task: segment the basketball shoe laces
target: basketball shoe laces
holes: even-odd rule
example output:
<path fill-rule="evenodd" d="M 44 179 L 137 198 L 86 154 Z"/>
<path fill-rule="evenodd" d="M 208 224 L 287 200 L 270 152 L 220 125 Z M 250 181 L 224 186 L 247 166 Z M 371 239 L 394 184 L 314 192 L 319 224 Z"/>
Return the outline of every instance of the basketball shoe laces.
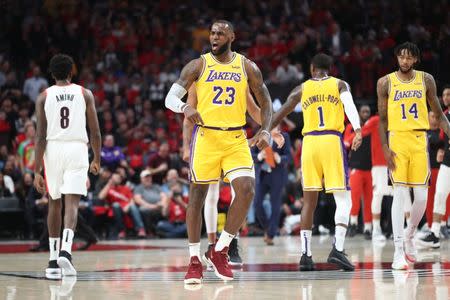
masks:
<path fill-rule="evenodd" d="M 226 247 L 220 251 L 219 254 L 219 259 L 220 263 L 225 267 L 223 268 L 229 269 L 229 262 L 228 247 Z"/>

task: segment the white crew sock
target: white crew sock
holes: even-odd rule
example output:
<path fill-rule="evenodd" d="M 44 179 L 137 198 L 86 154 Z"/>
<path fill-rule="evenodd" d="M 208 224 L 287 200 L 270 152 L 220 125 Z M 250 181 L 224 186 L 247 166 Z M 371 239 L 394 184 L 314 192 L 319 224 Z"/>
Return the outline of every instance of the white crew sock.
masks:
<path fill-rule="evenodd" d="M 439 222 L 434 222 L 432 223 L 431 232 L 433 232 L 436 237 L 439 238 L 440 230 L 440 226 Z"/>
<path fill-rule="evenodd" d="M 372 229 L 372 224 L 370 223 L 364 223 L 364 231 L 371 231 Z"/>
<path fill-rule="evenodd" d="M 381 228 L 380 221 L 379 219 L 373 219 L 372 223 L 373 229 L 373 231 L 381 232 Z"/>
<path fill-rule="evenodd" d="M 353 225 L 357 225 L 358 221 L 357 223 L 358 219 L 358 216 L 355 216 L 351 215 L 350 218 L 350 224 Z"/>
<path fill-rule="evenodd" d="M 197 256 L 199 259 L 200 257 L 200 242 L 196 243 L 189 243 L 189 249 L 190 257 Z"/>
<path fill-rule="evenodd" d="M 216 242 L 215 251 L 218 252 L 222 250 L 226 247 L 229 247 L 229 245 L 234 237 L 235 236 L 223 230 L 217 243 Z"/>
<path fill-rule="evenodd" d="M 60 238 L 49 238 L 49 243 L 50 255 L 49 260 L 57 260 L 59 256 L 60 242 Z"/>
<path fill-rule="evenodd" d="M 73 239 L 74 235 L 74 231 L 72 229 L 66 228 L 63 230 L 61 251 L 65 251 L 71 254 Z"/>
<path fill-rule="evenodd" d="M 311 256 L 312 254 L 311 250 L 311 246 L 312 230 L 301 230 L 300 234 L 301 240 L 302 254 L 305 254 L 305 252 L 307 256 Z"/>

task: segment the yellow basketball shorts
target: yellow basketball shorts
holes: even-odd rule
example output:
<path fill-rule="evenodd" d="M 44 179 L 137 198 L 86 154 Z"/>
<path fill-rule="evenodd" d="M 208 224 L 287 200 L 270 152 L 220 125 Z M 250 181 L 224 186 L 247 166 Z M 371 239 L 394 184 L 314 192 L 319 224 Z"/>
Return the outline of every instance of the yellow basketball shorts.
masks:
<path fill-rule="evenodd" d="M 327 193 L 349 190 L 349 178 L 347 156 L 345 148 L 342 139 L 342 134 L 337 131 L 326 130 L 328 131 L 314 131 L 306 134 L 303 140 L 303 144 L 301 158 L 302 182 L 304 191 L 321 191 L 324 186 Z"/>
<path fill-rule="evenodd" d="M 396 168 L 394 171 L 390 171 L 391 182 L 395 185 L 414 186 L 427 186 L 430 176 L 430 170 L 428 152 L 428 144 L 426 131 L 391 131 L 389 134 L 389 148 L 396 154 L 395 161 Z"/>
<path fill-rule="evenodd" d="M 220 130 L 207 128 L 196 125 L 192 133 L 190 157 L 190 181 L 199 184 L 208 184 L 218 182 L 222 176 L 230 181 L 239 176 L 249 176 L 254 178 L 254 173 L 253 160 L 250 151 L 245 133 L 243 129 L 231 130 Z"/>

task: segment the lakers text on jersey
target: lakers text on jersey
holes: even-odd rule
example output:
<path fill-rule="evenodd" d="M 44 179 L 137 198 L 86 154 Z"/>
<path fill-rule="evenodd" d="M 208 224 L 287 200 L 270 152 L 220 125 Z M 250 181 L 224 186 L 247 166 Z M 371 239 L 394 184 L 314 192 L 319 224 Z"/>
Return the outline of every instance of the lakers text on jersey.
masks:
<path fill-rule="evenodd" d="M 391 180 L 394 185 L 419 186 L 428 184 L 429 176 L 430 172 L 429 168 L 427 139 L 425 130 L 429 129 L 428 112 L 426 100 L 426 90 L 424 80 L 424 72 L 415 70 L 413 79 L 407 82 L 401 80 L 395 71 L 388 75 L 389 82 L 388 109 L 389 146 L 396 155 L 395 159 L 396 169 L 390 173 Z"/>
<path fill-rule="evenodd" d="M 44 107 L 45 115 L 47 122 L 47 143 L 44 155 L 44 169 L 47 186 L 48 191 L 52 199 L 60 199 L 62 194 L 71 194 L 86 195 L 87 191 L 87 174 L 89 165 L 87 144 L 88 140 L 86 129 L 86 103 L 83 94 L 83 88 L 75 84 L 60 86 L 55 85 L 46 89 L 46 98 Z"/>
<path fill-rule="evenodd" d="M 302 92 L 301 105 L 303 110 L 304 126 L 302 132 L 304 136 L 301 160 L 302 164 L 303 189 L 307 191 L 321 191 L 324 185 L 326 192 L 333 192 L 349 189 L 349 183 L 348 170 L 345 147 L 342 142 L 342 132 L 344 129 L 344 109 L 340 97 L 338 85 L 339 79 L 332 77 L 326 77 L 320 80 L 311 79 L 303 83 Z"/>
<path fill-rule="evenodd" d="M 254 177 L 253 163 L 246 137 L 242 127 L 246 122 L 246 96 L 248 85 L 243 62 L 244 56 L 233 52 L 233 59 L 228 63 L 222 63 L 216 60 L 212 54 L 208 53 L 202 56 L 204 67 L 202 74 L 196 82 L 196 88 L 198 101 L 197 108 L 204 122 L 204 126 L 195 126 L 191 143 L 190 172 L 190 180 L 195 183 L 203 183 L 207 184 L 217 182 L 223 176 L 231 179 L 238 174 Z"/>

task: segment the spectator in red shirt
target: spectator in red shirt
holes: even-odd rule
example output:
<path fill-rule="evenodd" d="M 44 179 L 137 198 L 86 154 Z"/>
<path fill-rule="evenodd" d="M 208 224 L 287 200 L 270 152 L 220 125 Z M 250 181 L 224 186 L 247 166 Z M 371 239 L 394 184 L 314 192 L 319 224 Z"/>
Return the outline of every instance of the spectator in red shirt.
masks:
<path fill-rule="evenodd" d="M 147 235 L 146 234 L 141 216 L 137 207 L 132 201 L 133 197 L 133 191 L 127 186 L 122 184 L 123 180 L 122 176 L 118 173 L 114 173 L 100 192 L 98 196 L 100 200 L 106 200 L 109 205 L 111 205 L 115 221 L 116 228 L 119 232 L 118 237 L 122 239 L 126 237 L 126 234 L 124 220 L 124 213 L 132 217 L 135 229 L 138 233 L 138 237 L 143 238 Z"/>
<path fill-rule="evenodd" d="M 181 184 L 177 182 L 172 182 L 170 186 L 170 200 L 165 202 L 162 210 L 163 216 L 168 218 L 168 220 L 163 220 L 158 222 L 157 227 L 157 234 L 163 237 L 171 238 L 180 237 L 186 237 L 187 233 L 186 218 L 186 210 L 188 201 L 188 197 L 183 197 Z"/>

